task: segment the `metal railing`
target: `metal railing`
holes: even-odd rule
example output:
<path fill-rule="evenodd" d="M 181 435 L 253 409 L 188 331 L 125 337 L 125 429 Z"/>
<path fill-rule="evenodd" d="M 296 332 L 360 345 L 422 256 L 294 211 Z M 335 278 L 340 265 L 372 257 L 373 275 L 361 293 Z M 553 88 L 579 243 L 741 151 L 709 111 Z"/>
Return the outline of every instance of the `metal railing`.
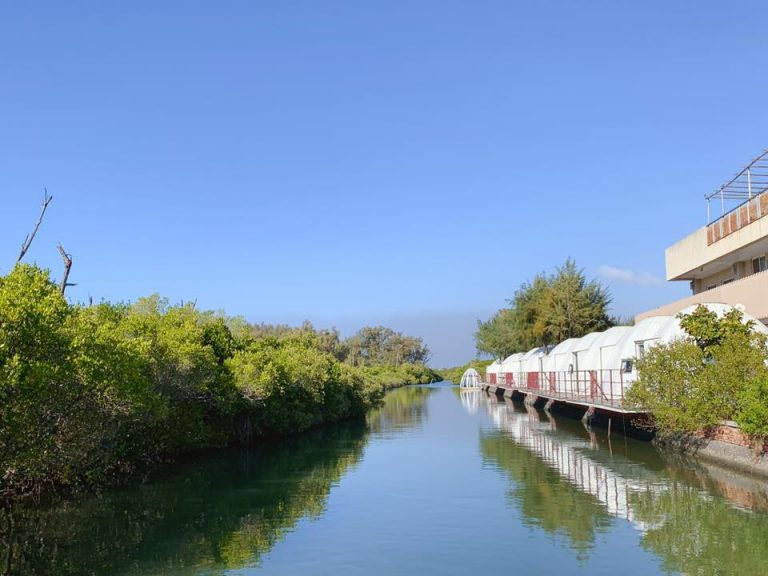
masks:
<path fill-rule="evenodd" d="M 764 192 L 768 191 L 768 150 L 767 149 L 751 161 L 731 179 L 713 192 L 704 196 L 707 202 L 707 219 L 708 225 L 722 222 L 725 217 L 732 216 L 734 211 L 738 211 L 738 227 L 745 225 L 741 211 L 742 205 Z M 710 204 L 713 199 L 720 199 L 721 215 L 713 220 L 711 216 L 711 208 Z M 734 202 L 738 202 L 738 206 L 726 211 L 726 203 L 732 206 Z"/>
<path fill-rule="evenodd" d="M 553 371 L 522 372 L 512 373 L 490 374 L 491 383 L 506 388 L 535 394 L 554 399 L 601 405 L 619 408 L 623 405 L 625 389 L 624 373 L 617 369 L 604 369 L 602 370 Z"/>

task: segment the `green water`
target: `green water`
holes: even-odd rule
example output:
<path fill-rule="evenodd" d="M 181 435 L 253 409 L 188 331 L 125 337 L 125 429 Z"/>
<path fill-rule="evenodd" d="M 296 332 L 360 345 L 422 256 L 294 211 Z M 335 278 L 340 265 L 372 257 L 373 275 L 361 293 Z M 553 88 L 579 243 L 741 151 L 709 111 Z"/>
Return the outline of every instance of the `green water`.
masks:
<path fill-rule="evenodd" d="M 548 415 L 480 394 L 439 385 L 399 389 L 389 394 L 383 408 L 371 414 L 367 424 L 351 424 L 317 432 L 247 453 L 232 451 L 169 468 L 142 483 L 77 502 L 38 510 L 21 510 L 1 518 L 0 574 L 336 574 L 597 574 L 768 574 L 768 486 L 762 481 L 699 462 L 662 454 L 649 445 L 600 430 L 587 431 L 578 421 Z"/>

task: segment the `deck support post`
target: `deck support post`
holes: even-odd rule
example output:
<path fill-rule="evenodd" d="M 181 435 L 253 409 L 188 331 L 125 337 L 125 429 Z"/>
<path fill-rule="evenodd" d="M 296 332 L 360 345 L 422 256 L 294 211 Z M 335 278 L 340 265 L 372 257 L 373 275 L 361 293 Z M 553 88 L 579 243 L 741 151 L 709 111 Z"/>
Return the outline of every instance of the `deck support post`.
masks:
<path fill-rule="evenodd" d="M 586 412 L 584 414 L 581 419 L 582 422 L 587 425 L 590 425 L 593 417 L 595 413 L 595 408 L 594 406 L 590 406 Z"/>
<path fill-rule="evenodd" d="M 548 399 L 544 407 L 544 410 L 548 412 L 553 404 L 554 404 L 554 399 L 550 398 L 551 399 Z"/>

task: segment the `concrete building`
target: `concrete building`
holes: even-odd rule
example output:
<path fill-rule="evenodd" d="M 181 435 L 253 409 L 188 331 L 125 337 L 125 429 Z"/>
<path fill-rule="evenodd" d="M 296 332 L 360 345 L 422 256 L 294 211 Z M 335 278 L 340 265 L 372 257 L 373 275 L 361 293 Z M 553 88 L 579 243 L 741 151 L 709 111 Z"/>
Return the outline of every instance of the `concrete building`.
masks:
<path fill-rule="evenodd" d="M 736 306 L 741 305 L 748 313 L 764 322 L 768 321 L 768 149 L 742 169 L 734 178 L 706 197 L 709 216 L 712 203 L 719 205 L 721 213 L 706 225 L 666 249 L 666 280 L 690 282 L 692 296 L 638 315 L 636 321 L 652 316 L 673 315 L 691 305 L 707 302 L 717 302 Z"/>

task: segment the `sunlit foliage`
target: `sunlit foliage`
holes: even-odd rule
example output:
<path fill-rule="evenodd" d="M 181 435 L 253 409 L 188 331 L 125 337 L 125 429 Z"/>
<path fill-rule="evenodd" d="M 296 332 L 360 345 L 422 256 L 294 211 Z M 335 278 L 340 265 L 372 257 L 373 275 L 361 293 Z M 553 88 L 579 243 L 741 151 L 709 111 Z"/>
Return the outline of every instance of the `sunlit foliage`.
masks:
<path fill-rule="evenodd" d="M 530 282 L 523 283 L 508 302 L 509 306 L 498 311 L 488 321 L 478 321 L 478 329 L 476 333 L 476 344 L 478 352 L 485 353 L 497 358 L 502 358 L 512 353 L 527 351 L 537 346 L 552 345 L 572 337 L 580 337 L 590 332 L 604 330 L 612 326 L 614 322 L 608 314 L 611 298 L 607 290 L 596 280 L 587 280 L 583 270 L 579 269 L 573 260 L 569 259 L 551 275 L 539 274 Z"/>
<path fill-rule="evenodd" d="M 651 348 L 637 363 L 639 378 L 628 391 L 627 400 L 629 404 L 650 412 L 653 417 L 653 424 L 661 435 L 695 432 L 716 424 L 723 420 L 733 419 L 745 426 L 748 433 L 765 435 L 768 430 L 765 425 L 760 426 L 761 416 L 765 411 L 763 383 L 768 375 L 766 364 L 768 352 L 764 335 L 751 331 L 751 324 L 743 321 L 742 313 L 734 309 L 721 317 L 700 305 L 693 313 L 680 316 L 681 327 L 687 332 L 687 337 Z"/>
<path fill-rule="evenodd" d="M 429 352 L 421 341 L 383 328 L 368 328 L 344 342 L 335 330 L 316 330 L 308 323 L 299 328 L 250 326 L 241 319 L 198 310 L 194 304 L 173 305 L 156 295 L 127 304 L 70 305 L 44 270 L 21 264 L 0 280 L 0 499 L 38 495 L 51 489 L 62 491 L 111 482 L 148 465 L 191 451 L 253 441 L 260 436 L 296 433 L 321 424 L 360 417 L 380 400 L 386 388 L 401 384 L 430 382 L 440 377 L 422 364 Z"/>

